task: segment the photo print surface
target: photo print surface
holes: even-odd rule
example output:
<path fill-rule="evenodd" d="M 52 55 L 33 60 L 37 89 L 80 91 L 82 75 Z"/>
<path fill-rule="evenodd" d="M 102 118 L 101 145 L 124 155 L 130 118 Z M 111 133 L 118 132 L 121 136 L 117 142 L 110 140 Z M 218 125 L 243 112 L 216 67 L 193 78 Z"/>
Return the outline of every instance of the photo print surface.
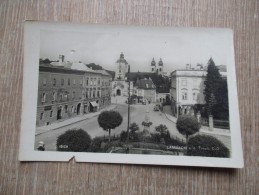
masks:
<path fill-rule="evenodd" d="M 229 29 L 149 27 L 94 25 L 65 24 L 33 22 L 26 22 L 25 27 L 25 44 L 23 112 L 20 160 L 65 161 L 75 156 L 76 161 L 93 162 L 151 164 L 203 166 L 236 167 L 242 166 L 242 155 L 236 85 L 233 42 L 233 32 Z"/>

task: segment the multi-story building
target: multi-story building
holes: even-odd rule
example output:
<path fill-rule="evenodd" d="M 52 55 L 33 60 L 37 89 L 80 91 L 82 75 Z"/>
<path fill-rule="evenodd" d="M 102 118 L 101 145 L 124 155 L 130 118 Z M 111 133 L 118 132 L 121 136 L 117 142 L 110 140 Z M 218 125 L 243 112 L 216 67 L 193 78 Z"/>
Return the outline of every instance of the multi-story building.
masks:
<path fill-rule="evenodd" d="M 170 91 L 172 104 L 172 111 L 173 115 L 178 117 L 178 115 L 185 114 L 192 114 L 194 113 L 193 106 L 197 104 L 205 104 L 204 95 L 203 90 L 204 92 L 204 81 L 207 74 L 207 70 L 202 68 L 198 69 L 191 69 L 190 66 L 187 66 L 187 69 L 180 70 L 176 70 L 171 73 L 171 87 Z M 224 79 L 227 77 L 226 66 L 221 65 L 223 66 L 218 66 L 220 73 Z"/>
<path fill-rule="evenodd" d="M 147 79 L 146 78 L 138 80 L 137 80 L 134 86 L 133 93 L 135 95 L 138 97 L 138 102 L 148 101 L 146 102 L 150 103 L 155 103 L 156 101 L 156 87 L 153 82 L 151 78 Z"/>
<path fill-rule="evenodd" d="M 62 66 L 56 66 L 49 64 L 40 64 L 39 69 L 38 97 L 36 126 L 48 125 L 55 122 L 63 120 L 80 115 L 86 114 L 90 112 L 94 112 L 111 104 L 111 76 L 105 71 L 94 71 L 90 69 L 83 69 L 79 70 L 73 65 L 69 68 Z"/>

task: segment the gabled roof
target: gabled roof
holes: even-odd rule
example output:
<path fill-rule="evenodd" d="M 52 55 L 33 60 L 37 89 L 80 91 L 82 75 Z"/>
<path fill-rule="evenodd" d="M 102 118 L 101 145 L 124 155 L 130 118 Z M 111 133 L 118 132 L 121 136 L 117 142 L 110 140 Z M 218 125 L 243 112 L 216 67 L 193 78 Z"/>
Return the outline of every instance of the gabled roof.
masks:
<path fill-rule="evenodd" d="M 139 88 L 140 89 L 156 89 L 156 87 L 151 79 L 139 79 L 141 80 L 137 80 L 135 86 Z"/>

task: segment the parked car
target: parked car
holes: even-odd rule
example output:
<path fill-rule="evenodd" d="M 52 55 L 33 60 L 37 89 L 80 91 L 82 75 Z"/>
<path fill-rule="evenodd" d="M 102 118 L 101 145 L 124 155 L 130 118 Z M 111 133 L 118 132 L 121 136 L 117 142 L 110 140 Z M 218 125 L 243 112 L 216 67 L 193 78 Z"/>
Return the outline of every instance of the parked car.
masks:
<path fill-rule="evenodd" d="M 155 111 L 159 111 L 159 105 L 155 105 L 153 109 Z"/>

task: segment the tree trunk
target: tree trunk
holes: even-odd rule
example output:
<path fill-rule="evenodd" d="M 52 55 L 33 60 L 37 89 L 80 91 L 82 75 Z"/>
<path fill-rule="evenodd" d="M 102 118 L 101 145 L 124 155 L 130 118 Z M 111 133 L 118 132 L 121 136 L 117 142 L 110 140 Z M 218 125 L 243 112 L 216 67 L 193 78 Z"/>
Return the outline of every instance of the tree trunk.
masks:
<path fill-rule="evenodd" d="M 109 132 L 109 143 L 110 141 L 110 129 L 108 130 Z"/>

